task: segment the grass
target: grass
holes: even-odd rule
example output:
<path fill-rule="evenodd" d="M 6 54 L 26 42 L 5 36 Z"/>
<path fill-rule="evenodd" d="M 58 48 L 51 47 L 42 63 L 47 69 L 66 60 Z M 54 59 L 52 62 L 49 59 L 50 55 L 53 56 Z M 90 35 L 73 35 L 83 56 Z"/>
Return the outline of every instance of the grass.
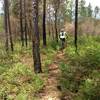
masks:
<path fill-rule="evenodd" d="M 8 99 L 15 98 L 15 97 L 12 97 L 16 95 L 16 98 L 20 95 L 22 94 L 27 95 L 27 99 L 29 97 L 29 93 L 30 94 L 34 93 L 33 94 L 41 89 L 42 89 L 43 85 L 43 81 L 39 76 L 34 74 L 31 69 L 30 69 L 26 66 L 20 63 L 18 63 L 16 64 L 6 72 L 3 73 L 0 77 L 1 80 L 0 81 L 1 81 L 0 88 L 1 91 L 0 92 L 1 99 L 6 97 L 3 97 L 6 95 Z"/>
<path fill-rule="evenodd" d="M 59 63 L 60 63 L 59 67 L 62 73 L 60 79 L 59 84 L 61 85 L 62 93 L 62 97 L 70 96 L 74 100 L 99 100 L 100 96 L 100 48 L 100 36 L 80 36 L 78 42 L 78 54 L 75 53 L 75 48 L 73 42 L 73 38 L 69 36 L 67 48 L 65 48 L 65 56 L 64 61 L 60 61 Z M 36 75 L 34 72 L 33 66 L 32 53 L 31 42 L 28 48 L 23 47 L 23 48 L 19 45 L 19 41 L 15 42 L 14 45 L 15 49 L 13 53 L 9 51 L 8 53 L 5 52 L 4 45 L 4 41 L 3 41 L 1 42 L 0 43 L 0 98 L 1 100 L 6 98 L 9 100 L 14 100 L 12 99 L 21 100 L 32 100 L 37 99 L 36 96 L 43 88 L 44 84 L 43 77 L 42 78 L 40 73 L 40 75 Z M 47 47 L 43 47 L 41 42 L 40 50 L 41 54 L 42 68 L 45 76 L 48 78 L 48 65 L 52 63 L 54 58 L 55 53 L 60 49 L 60 44 L 55 42 L 56 41 L 48 41 L 48 43 Z"/>
<path fill-rule="evenodd" d="M 60 67 L 62 74 L 60 79 L 60 83 L 62 88 L 62 93 L 65 95 L 61 95 L 66 97 L 68 94 L 66 93 L 70 93 L 70 96 L 73 97 L 74 100 L 99 100 L 100 96 L 100 84 L 99 86 L 100 80 L 100 47 L 99 36 L 88 36 L 90 37 L 85 36 L 81 36 L 79 37 L 78 52 L 80 54 L 76 54 L 75 51 L 74 46 L 71 41 L 69 41 L 69 45 L 66 49 L 65 52 L 65 58 L 67 58 L 67 60 L 66 62 L 62 61 L 61 65 L 60 63 Z M 67 61 L 67 65 L 66 63 Z"/>
<path fill-rule="evenodd" d="M 0 98 L 1 100 L 7 98 L 9 100 L 14 100 L 12 99 L 21 100 L 34 100 L 36 96 L 35 95 L 43 88 L 44 84 L 44 82 L 41 76 L 42 75 L 37 75 L 34 73 L 33 64 L 32 56 L 32 52 L 31 43 L 30 46 L 27 48 L 23 47 L 23 48 L 20 46 L 18 41 L 14 43 L 14 47 L 15 49 L 13 53 L 9 51 L 10 52 L 6 53 L 4 47 L 4 42 L 2 41 L 0 45 Z M 41 54 L 42 68 L 45 76 L 47 77 L 48 73 L 48 65 L 52 63 L 54 55 L 56 54 L 56 50 L 55 47 L 52 46 L 52 42 L 49 42 L 49 46 L 45 48 L 44 49 L 41 45 Z M 56 44 L 55 46 L 58 44 L 56 43 L 54 44 Z"/>
<path fill-rule="evenodd" d="M 28 66 L 27 63 L 28 62 L 24 63 L 22 61 L 24 57 L 27 57 L 27 55 L 30 55 L 30 58 L 28 59 L 31 59 L 30 50 L 32 49 L 28 50 L 30 49 L 23 49 L 25 50 L 22 54 L 22 50 L 21 47 L 17 44 L 16 43 L 16 47 L 17 49 L 13 52 L 15 53 L 8 52 L 10 53 L 6 53 L 3 49 L 0 49 L 1 53 L 0 58 L 0 98 L 1 100 L 5 98 L 7 98 L 9 100 L 16 99 L 20 98 L 20 100 L 27 100 L 27 98 L 34 97 L 31 95 L 35 95 L 35 93 L 39 91 L 43 88 L 44 84 L 44 83 L 41 77 L 40 76 L 35 74 L 33 70 L 33 67 L 32 66 Z M 30 63 L 32 63 L 31 61 Z M 32 98 L 31 100 L 33 100 Z M 21 99 L 22 98 L 24 99 Z"/>

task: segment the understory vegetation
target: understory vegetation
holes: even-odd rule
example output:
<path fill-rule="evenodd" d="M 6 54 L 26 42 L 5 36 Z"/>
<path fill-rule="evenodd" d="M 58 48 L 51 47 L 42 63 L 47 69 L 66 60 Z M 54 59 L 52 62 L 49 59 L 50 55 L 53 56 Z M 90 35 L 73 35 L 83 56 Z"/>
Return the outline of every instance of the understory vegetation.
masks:
<path fill-rule="evenodd" d="M 93 5 L 93 1 L 83 0 L 0 0 L 0 100 L 100 100 L 100 9 L 99 5 Z M 96 4 L 96 0 L 95 1 Z"/>
<path fill-rule="evenodd" d="M 27 48 L 22 47 L 20 46 L 18 40 L 15 44 L 15 48 L 16 48 L 14 52 L 7 52 L 2 48 L 4 48 L 3 41 L 2 41 L 0 45 L 0 100 L 6 100 L 4 99 L 11 100 L 15 99 L 18 100 L 34 100 L 36 96 L 37 93 L 42 90 L 42 89 L 45 84 L 43 79 L 42 74 L 37 75 L 37 74 L 34 73 L 33 63 L 32 58 L 32 52 L 31 44 L 30 42 L 30 46 Z M 42 58 L 41 59 L 42 61 L 43 73 L 44 71 L 46 78 L 48 74 L 48 65 L 52 63 L 53 59 L 53 57 L 56 53 L 56 51 L 59 47 L 58 43 L 50 42 L 48 48 L 42 48 L 41 50 L 41 54 Z M 57 44 L 56 45 L 56 46 L 53 45 Z"/>
<path fill-rule="evenodd" d="M 69 36 L 67 46 L 64 51 L 64 60 L 60 61 L 60 63 L 59 67 L 61 71 L 61 75 L 59 79 L 59 83 L 61 87 L 62 97 L 60 98 L 67 98 L 67 96 L 73 100 L 99 100 L 100 96 L 100 37 L 98 36 L 80 36 L 79 39 L 78 53 L 75 52 L 75 49 L 73 43 L 72 44 L 73 38 Z M 8 54 L 4 51 L 6 50 L 1 49 L 3 45 L 1 43 L 0 48 L 0 98 L 1 100 L 5 98 L 7 98 L 7 100 L 11 100 L 15 99 L 20 100 L 34 100 L 36 96 L 37 93 L 42 90 L 45 84 L 41 73 L 38 75 L 34 73 L 34 70 L 32 66 L 33 65 L 32 60 L 32 52 L 31 54 L 32 48 L 30 48 L 30 46 L 27 48 L 22 48 L 16 41 L 15 46 L 16 50 L 13 53 L 9 52 Z M 42 59 L 41 57 L 42 62 L 42 66 L 45 77 L 48 78 L 48 65 L 52 63 L 53 61 L 54 56 L 56 53 L 60 48 L 60 44 L 55 42 L 49 42 L 48 40 L 48 48 L 43 48 L 41 49 L 41 53 Z M 25 49 L 24 50 L 24 51 L 21 50 Z"/>
<path fill-rule="evenodd" d="M 100 98 L 100 37 L 98 36 L 80 36 L 79 39 L 78 55 L 76 52 L 75 54 L 75 50 L 74 46 L 70 45 L 69 44 L 65 51 L 65 58 L 66 60 L 61 63 L 60 66 L 61 72 L 62 72 L 60 80 L 60 84 L 62 89 L 62 98 L 68 98 L 66 97 L 70 95 L 70 98 L 73 100 L 99 100 Z M 70 40 L 69 43 L 70 44 L 72 44 Z"/>

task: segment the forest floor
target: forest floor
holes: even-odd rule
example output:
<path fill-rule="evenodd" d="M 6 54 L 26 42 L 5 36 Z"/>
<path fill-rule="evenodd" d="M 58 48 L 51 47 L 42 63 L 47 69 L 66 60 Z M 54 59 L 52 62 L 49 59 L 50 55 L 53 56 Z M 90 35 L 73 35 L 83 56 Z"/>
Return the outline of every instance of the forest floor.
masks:
<path fill-rule="evenodd" d="M 63 58 L 64 54 L 64 53 L 60 51 L 58 51 L 56 55 L 55 53 L 54 59 L 52 63 L 52 65 L 51 63 L 48 67 L 49 71 L 48 76 L 46 79 L 44 77 L 45 82 L 45 86 L 42 91 L 38 94 L 39 98 L 39 100 L 61 100 L 60 97 L 61 97 L 61 93 L 58 87 L 59 87 L 58 83 L 59 85 L 59 79 L 60 73 L 59 64 L 62 60 L 64 57 Z"/>
<path fill-rule="evenodd" d="M 6 97 L 7 99 L 8 100 L 83 100 L 84 97 L 84 100 L 99 100 L 100 96 L 100 45 L 100 38 L 99 36 L 95 37 L 91 36 L 89 37 L 81 36 L 79 41 L 78 48 L 79 55 L 78 56 L 75 52 L 75 48 L 73 44 L 72 38 L 69 39 L 68 44 L 62 53 L 62 51 L 59 51 L 60 45 L 60 44 L 52 42 L 49 43 L 47 48 L 43 48 L 41 45 L 41 57 L 42 67 L 43 73 L 39 74 L 35 74 L 34 72 L 32 54 L 32 52 L 31 43 L 28 48 L 22 48 L 19 44 L 19 40 L 15 45 L 15 49 L 13 53 L 11 52 L 6 53 L 5 50 L 3 41 L 0 42 L 0 100 L 5 100 Z"/>

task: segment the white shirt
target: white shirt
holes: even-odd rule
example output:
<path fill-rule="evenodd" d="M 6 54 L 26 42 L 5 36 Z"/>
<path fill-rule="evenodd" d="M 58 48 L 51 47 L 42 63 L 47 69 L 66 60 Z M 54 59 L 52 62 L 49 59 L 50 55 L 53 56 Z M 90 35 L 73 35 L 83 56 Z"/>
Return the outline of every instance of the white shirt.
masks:
<path fill-rule="evenodd" d="M 60 38 L 62 39 L 66 38 L 66 32 L 60 32 Z"/>

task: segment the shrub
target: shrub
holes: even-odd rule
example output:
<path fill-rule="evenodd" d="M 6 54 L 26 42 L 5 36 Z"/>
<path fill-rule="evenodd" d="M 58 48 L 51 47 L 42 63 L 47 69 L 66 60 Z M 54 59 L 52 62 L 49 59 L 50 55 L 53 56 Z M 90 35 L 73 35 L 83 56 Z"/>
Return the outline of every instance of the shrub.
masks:
<path fill-rule="evenodd" d="M 80 47 L 80 48 L 78 52 L 79 52 L 79 55 L 76 54 L 74 50 L 74 47 L 69 47 L 66 51 L 66 53 L 67 51 L 66 56 L 69 60 L 69 64 L 73 65 L 74 66 L 82 66 L 87 68 L 88 69 L 99 69 L 100 67 L 100 46 L 98 44 L 95 43 L 92 45 L 87 44 L 89 45 L 85 47 L 81 46 L 83 47 Z M 98 45 L 98 47 L 95 46 Z"/>
<path fill-rule="evenodd" d="M 57 42 L 53 40 L 50 44 L 51 47 L 55 50 L 59 50 L 60 46 L 59 48 L 60 44 L 61 43 L 57 43 Z"/>
<path fill-rule="evenodd" d="M 90 69 L 99 69 L 100 67 L 100 48 L 88 48 L 85 52 L 85 54 L 82 58 L 81 56 L 80 62 L 81 66 L 84 66 Z"/>
<path fill-rule="evenodd" d="M 60 65 L 61 74 L 60 83 L 62 88 L 63 94 L 64 92 L 66 97 L 66 93 L 70 92 L 71 94 L 75 94 L 73 100 L 99 100 L 100 98 L 100 66 L 100 47 L 99 38 L 97 37 L 92 37 L 90 36 L 89 38 L 83 37 L 80 38 L 78 48 L 79 55 L 75 53 L 75 49 L 73 45 L 72 44 L 67 47 L 66 49 L 65 58 L 67 58 L 67 66 L 66 64 L 62 62 Z M 97 38 L 99 39 L 96 39 Z"/>
<path fill-rule="evenodd" d="M 100 98 L 100 84 L 99 83 L 94 81 L 95 80 L 90 79 L 86 79 L 84 83 L 81 88 L 81 91 L 79 91 L 83 94 L 82 98 L 84 98 L 84 100 L 99 100 Z M 95 85 L 95 83 L 96 83 L 96 84 Z"/>
<path fill-rule="evenodd" d="M 67 65 L 63 63 L 61 63 L 60 68 L 62 73 L 61 74 L 60 85 L 61 83 L 62 90 L 67 91 L 68 90 L 72 92 L 76 92 L 74 93 L 78 92 L 79 87 L 82 81 L 82 77 L 81 79 L 82 76 L 81 69 L 78 69 L 74 67 Z"/>
<path fill-rule="evenodd" d="M 0 76 L 0 83 L 1 81 L 0 88 L 0 99 L 2 100 L 4 97 L 5 96 L 8 98 L 12 96 L 11 94 L 14 93 L 15 97 L 22 98 L 23 98 L 22 94 L 25 95 L 30 95 L 31 93 L 34 94 L 34 93 L 40 91 L 38 90 L 42 89 L 43 85 L 43 81 L 40 77 L 39 75 L 35 75 L 33 71 L 29 67 L 24 65 L 25 64 L 19 63 L 16 64 L 6 72 L 5 72 L 1 75 Z"/>

